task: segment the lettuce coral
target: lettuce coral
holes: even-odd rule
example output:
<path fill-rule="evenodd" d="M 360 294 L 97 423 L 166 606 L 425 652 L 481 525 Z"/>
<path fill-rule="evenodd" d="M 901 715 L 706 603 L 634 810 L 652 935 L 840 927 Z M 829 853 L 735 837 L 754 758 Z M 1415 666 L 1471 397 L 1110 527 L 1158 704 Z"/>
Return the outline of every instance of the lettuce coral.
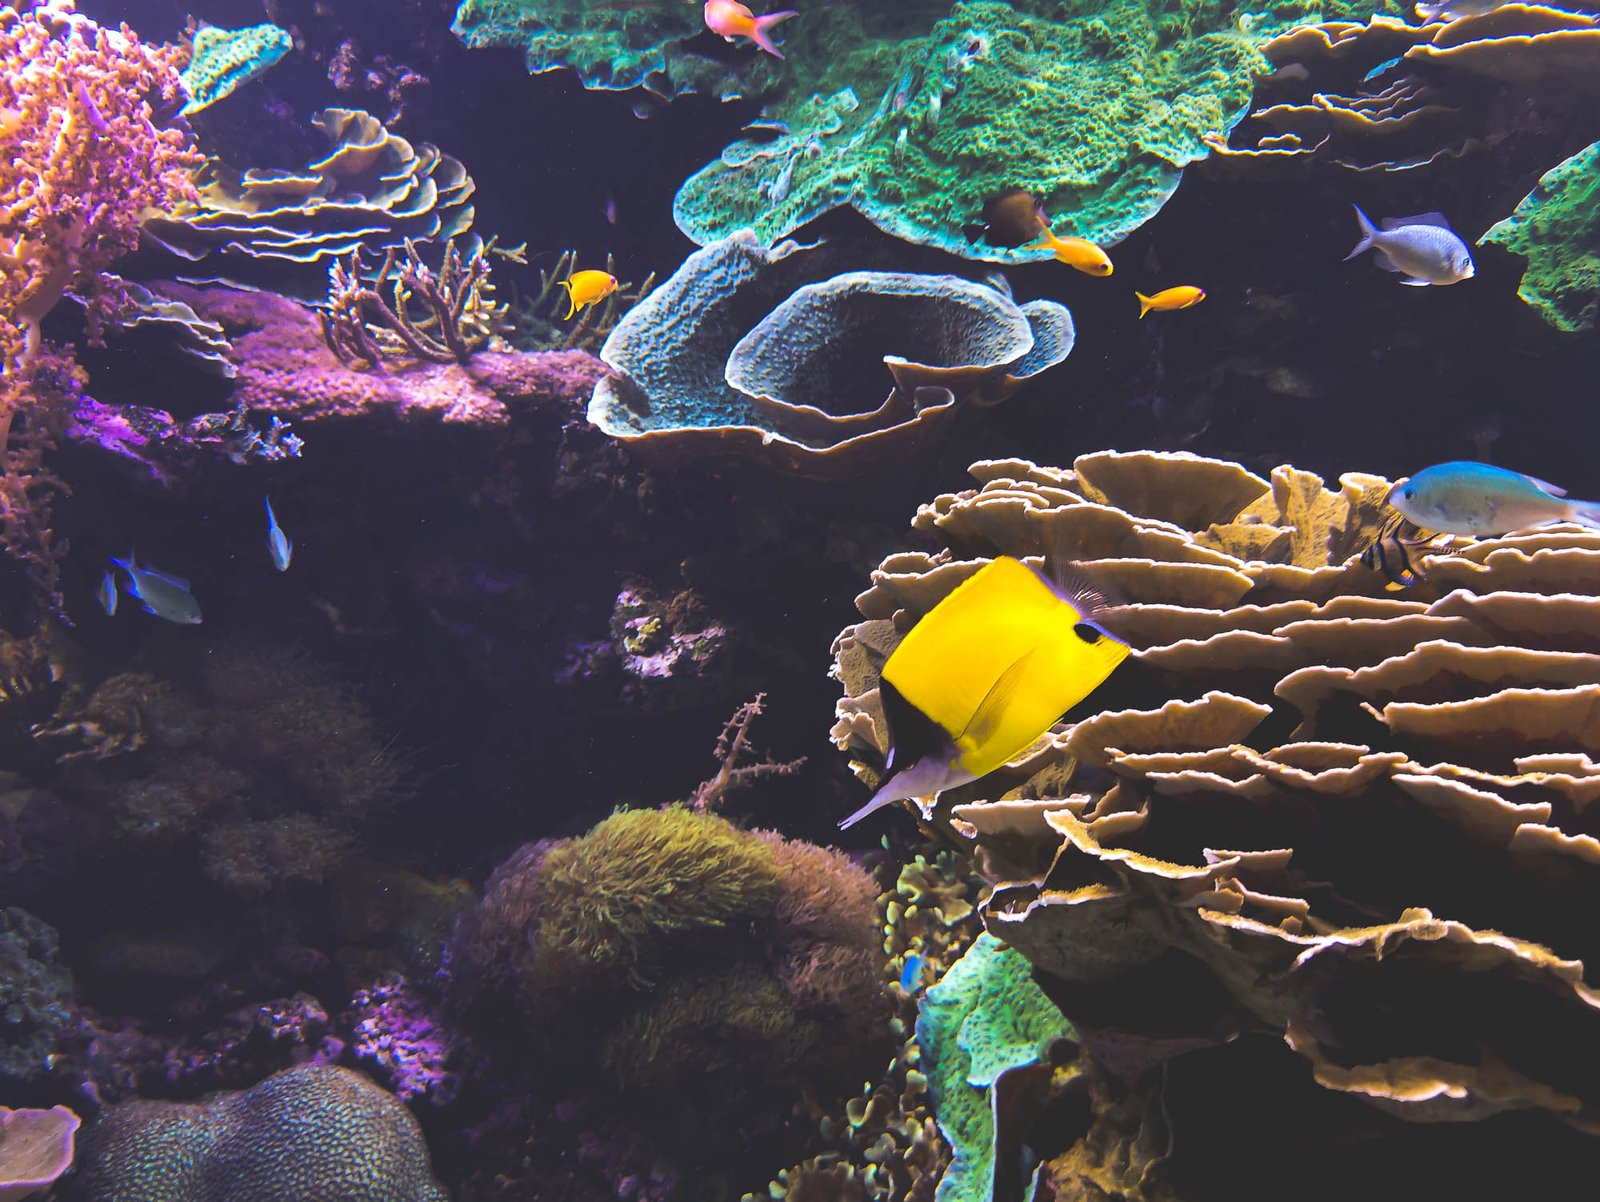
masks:
<path fill-rule="evenodd" d="M 994 404 L 1070 354 L 1076 336 L 1069 311 L 1050 300 L 1017 305 L 1002 287 L 952 276 L 876 271 L 840 271 L 847 249 L 784 242 L 768 250 L 747 230 L 692 254 L 676 273 L 628 313 L 607 338 L 600 356 L 616 373 L 596 383 L 589 419 L 608 434 L 667 457 L 707 454 L 756 458 L 802 475 L 832 478 L 926 445 L 964 406 Z"/>
<path fill-rule="evenodd" d="M 1600 319 L 1600 143 L 1595 143 L 1557 165 L 1540 178 L 1537 188 L 1520 202 L 1513 213 L 1490 228 L 1478 241 L 1500 245 L 1528 259 L 1519 294 L 1552 326 L 1571 333 L 1593 330 Z"/>

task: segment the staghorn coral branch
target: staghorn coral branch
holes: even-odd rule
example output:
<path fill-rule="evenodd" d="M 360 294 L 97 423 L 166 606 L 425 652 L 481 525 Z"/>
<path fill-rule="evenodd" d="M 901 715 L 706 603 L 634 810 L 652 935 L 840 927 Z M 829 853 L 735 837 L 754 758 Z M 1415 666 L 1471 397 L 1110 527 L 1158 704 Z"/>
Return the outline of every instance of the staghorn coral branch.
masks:
<path fill-rule="evenodd" d="M 718 738 L 714 752 L 720 768 L 715 775 L 697 786 L 689 801 L 690 807 L 697 812 L 715 811 L 723 803 L 729 791 L 761 778 L 791 775 L 805 763 L 806 756 L 782 763 L 768 758 L 742 765 L 738 762 L 748 753 L 748 731 L 753 720 L 763 712 L 766 693 L 760 692 L 750 701 L 739 706 L 729 718 Z"/>

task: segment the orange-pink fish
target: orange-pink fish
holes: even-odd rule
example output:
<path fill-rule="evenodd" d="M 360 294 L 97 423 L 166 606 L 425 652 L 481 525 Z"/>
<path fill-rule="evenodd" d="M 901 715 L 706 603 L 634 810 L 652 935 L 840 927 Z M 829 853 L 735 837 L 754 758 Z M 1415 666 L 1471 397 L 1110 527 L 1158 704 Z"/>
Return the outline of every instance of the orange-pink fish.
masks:
<path fill-rule="evenodd" d="M 771 39 L 771 29 L 783 21 L 798 15 L 797 11 L 787 10 L 756 17 L 750 8 L 736 0 L 707 0 L 703 10 L 706 27 L 730 43 L 739 37 L 748 38 L 764 51 L 780 59 L 785 57 Z"/>

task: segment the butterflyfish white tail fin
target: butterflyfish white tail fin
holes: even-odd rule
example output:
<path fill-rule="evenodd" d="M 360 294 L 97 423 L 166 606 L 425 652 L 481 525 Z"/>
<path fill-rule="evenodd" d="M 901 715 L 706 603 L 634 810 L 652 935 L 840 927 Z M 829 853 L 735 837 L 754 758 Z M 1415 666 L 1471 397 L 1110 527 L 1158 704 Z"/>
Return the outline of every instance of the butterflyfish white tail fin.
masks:
<path fill-rule="evenodd" d="M 1600 529 L 1600 502 L 1584 501 L 1571 501 L 1570 506 L 1570 520 L 1593 529 Z"/>

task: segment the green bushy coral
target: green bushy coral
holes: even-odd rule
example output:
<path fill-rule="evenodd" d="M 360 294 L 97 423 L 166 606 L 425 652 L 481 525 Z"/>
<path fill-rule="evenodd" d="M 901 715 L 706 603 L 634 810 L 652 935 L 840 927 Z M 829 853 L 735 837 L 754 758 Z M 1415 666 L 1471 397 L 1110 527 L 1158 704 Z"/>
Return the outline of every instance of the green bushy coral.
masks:
<path fill-rule="evenodd" d="M 675 806 L 615 813 L 582 837 L 522 848 L 493 875 L 477 912 L 457 937 L 450 961 L 460 967 L 456 995 L 479 1030 L 504 1036 L 546 1077 L 586 1082 L 597 1111 L 621 1116 L 632 1140 L 666 1149 L 681 1164 L 727 1168 L 756 1147 L 777 1148 L 802 1089 L 818 1097 L 840 1097 L 889 1049 L 874 887 L 871 876 L 840 852 L 740 828 L 714 814 Z"/>
<path fill-rule="evenodd" d="M 573 985 L 619 976 L 646 984 L 660 975 L 666 945 L 682 937 L 711 934 L 769 911 L 778 884 L 778 867 L 772 851 L 759 838 L 715 816 L 676 806 L 661 810 L 621 810 L 583 837 L 555 847 L 544 859 L 540 875 L 545 900 L 532 965 L 542 989 L 556 984 Z"/>

